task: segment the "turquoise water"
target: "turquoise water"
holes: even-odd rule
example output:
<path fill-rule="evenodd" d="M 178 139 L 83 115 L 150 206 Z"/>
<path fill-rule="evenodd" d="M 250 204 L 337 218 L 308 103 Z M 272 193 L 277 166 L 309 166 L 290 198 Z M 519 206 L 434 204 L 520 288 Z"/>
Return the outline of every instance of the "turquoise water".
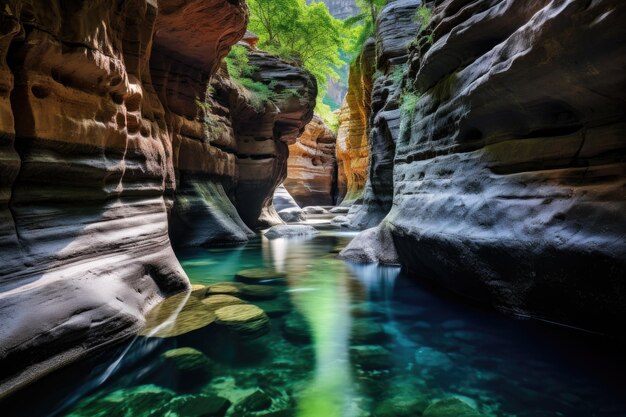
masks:
<path fill-rule="evenodd" d="M 268 240 L 262 237 L 240 248 L 198 249 L 177 254 L 193 283 L 208 286 L 221 282 L 232 282 L 236 273 L 249 268 L 270 268 L 287 276 L 284 282 L 271 286 L 270 292 L 246 301 L 265 310 L 270 323 L 252 336 L 214 323 L 175 337 L 141 337 L 58 372 L 15 397 L 3 409 L 16 416 L 204 416 L 385 417 L 422 416 L 433 417 L 474 416 L 565 417 L 626 416 L 624 353 L 593 337 L 537 323 L 517 321 L 463 303 L 421 285 L 418 278 L 405 276 L 399 268 L 349 264 L 336 259 L 336 254 L 355 234 L 326 231 L 314 238 L 301 240 Z M 203 295 L 184 296 L 166 319 L 175 320 L 201 304 Z M 193 313 L 187 325 L 206 317 Z"/>

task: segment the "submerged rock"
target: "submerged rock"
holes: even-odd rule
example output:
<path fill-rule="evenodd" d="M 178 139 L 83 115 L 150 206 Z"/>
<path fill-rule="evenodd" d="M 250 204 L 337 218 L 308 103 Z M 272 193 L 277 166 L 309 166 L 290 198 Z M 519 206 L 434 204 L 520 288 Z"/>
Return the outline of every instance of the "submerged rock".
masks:
<path fill-rule="evenodd" d="M 485 417 L 485 416 L 460 399 L 452 397 L 454 398 L 441 399 L 436 401 L 426 408 L 423 414 L 423 417 Z"/>
<path fill-rule="evenodd" d="M 286 274 L 267 268 L 255 268 L 251 269 L 243 270 L 234 275 L 236 280 L 247 284 L 262 285 L 282 285 L 286 283 Z"/>
<path fill-rule="evenodd" d="M 244 284 L 236 282 L 222 282 L 209 285 L 206 290 L 206 296 L 221 294 L 235 295 L 239 294 Z"/>
<path fill-rule="evenodd" d="M 231 406 L 231 402 L 227 399 L 214 395 L 200 394 L 202 395 L 190 395 L 180 396 L 173 399 L 164 407 L 154 415 L 157 416 L 200 417 L 223 417 Z"/>
<path fill-rule="evenodd" d="M 235 412 L 239 414 L 241 413 L 254 412 L 265 410 L 271 407 L 272 403 L 272 399 L 264 392 L 259 389 L 252 394 L 248 396 L 235 405 Z"/>
<path fill-rule="evenodd" d="M 145 336 L 165 338 L 179 336 L 205 327 L 211 324 L 215 321 L 215 316 L 214 312 L 196 298 L 185 293 L 173 296 L 165 300 L 150 311 L 146 317 L 146 323 L 139 335 Z"/>
<path fill-rule="evenodd" d="M 364 346 L 355 346 L 350 349 L 350 355 L 353 362 L 364 370 L 378 370 L 389 369 L 393 364 L 393 359 L 390 351 L 378 345 L 368 345 Z"/>
<path fill-rule="evenodd" d="M 222 294 L 218 294 L 216 295 L 212 295 L 202 300 L 201 302 L 212 310 L 216 310 L 223 307 L 231 305 L 243 304 L 246 302 L 232 295 Z"/>
<path fill-rule="evenodd" d="M 278 291 L 275 287 L 266 285 L 246 285 L 241 288 L 239 296 L 247 300 L 270 300 L 276 298 L 278 294 Z"/>
<path fill-rule="evenodd" d="M 305 318 L 299 312 L 293 312 L 285 316 L 282 327 L 283 332 L 286 339 L 292 342 L 299 343 L 310 343 L 311 340 L 310 327 Z"/>
<path fill-rule="evenodd" d="M 194 389 L 206 383 L 211 378 L 213 363 L 205 354 L 191 347 L 185 347 L 183 348 L 171 349 L 161 355 L 159 367 L 155 370 L 165 378 L 164 382 L 158 384 L 179 390 L 189 390 Z"/>
<path fill-rule="evenodd" d="M 233 305 L 218 309 L 215 313 L 216 319 L 216 323 L 226 328 L 239 336 L 251 339 L 259 337 L 269 332 L 270 328 L 270 322 L 268 317 L 264 311 L 258 307 L 253 305 Z"/>
<path fill-rule="evenodd" d="M 117 390 L 104 395 L 100 394 L 93 397 L 89 397 L 79 403 L 77 407 L 66 416 L 68 417 L 122 417 L 126 416 L 149 417 L 153 417 L 155 411 L 169 403 L 176 395 L 173 391 L 159 387 L 155 385 L 143 385 L 135 387 Z"/>
<path fill-rule="evenodd" d="M 320 233 L 318 230 L 311 226 L 305 225 L 280 225 L 270 228 L 265 234 L 265 236 L 270 239 L 283 238 L 312 236 Z"/>
<path fill-rule="evenodd" d="M 449 356 L 445 353 L 430 347 L 421 347 L 416 351 L 415 356 L 415 362 L 418 368 L 440 368 L 443 370 L 449 370 L 453 368 L 453 363 Z"/>

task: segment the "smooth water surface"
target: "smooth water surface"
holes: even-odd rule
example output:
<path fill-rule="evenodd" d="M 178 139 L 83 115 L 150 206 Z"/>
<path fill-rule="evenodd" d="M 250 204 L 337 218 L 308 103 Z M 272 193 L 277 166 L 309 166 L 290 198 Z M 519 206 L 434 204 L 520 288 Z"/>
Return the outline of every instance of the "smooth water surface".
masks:
<path fill-rule="evenodd" d="M 10 415 L 107 416 L 200 416 L 198 409 L 228 408 L 227 416 L 368 417 L 419 416 L 432 401 L 454 397 L 486 416 L 566 417 L 625 416 L 624 354 L 597 343 L 598 337 L 588 337 L 532 322 L 522 322 L 469 306 L 420 286 L 415 278 L 406 277 L 399 268 L 349 264 L 336 259 L 336 254 L 355 234 L 326 231 L 314 238 L 290 240 L 260 238 L 243 247 L 193 250 L 178 255 L 193 284 L 207 285 L 232 281 L 237 271 L 265 266 L 287 274 L 286 285 L 274 285 L 276 298 L 248 301 L 261 307 L 270 316 L 271 332 L 252 340 L 221 330 L 214 324 L 177 337 L 142 337 L 60 372 L 15 397 Z M 426 415 L 453 417 L 440 409 Z M 169 321 L 183 310 L 179 307 L 168 316 Z M 219 396 L 233 404 L 219 403 Z"/>

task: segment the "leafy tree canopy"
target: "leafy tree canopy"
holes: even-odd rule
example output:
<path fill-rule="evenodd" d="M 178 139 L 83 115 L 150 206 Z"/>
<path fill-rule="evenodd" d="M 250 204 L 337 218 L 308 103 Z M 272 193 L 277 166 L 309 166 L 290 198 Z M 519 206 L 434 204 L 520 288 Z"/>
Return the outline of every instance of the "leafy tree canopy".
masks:
<path fill-rule="evenodd" d="M 335 79 L 339 77 L 337 69 L 342 67 L 345 63 L 340 57 L 341 51 L 348 47 L 348 33 L 342 22 L 332 17 L 324 3 L 318 2 L 307 5 L 305 0 L 248 0 L 251 13 L 249 28 L 259 36 L 259 48 L 277 55 L 309 70 L 317 79 L 319 90 L 316 109 L 317 113 L 326 120 L 332 122 L 332 113 L 330 107 L 323 102 L 327 89 L 327 78 Z"/>

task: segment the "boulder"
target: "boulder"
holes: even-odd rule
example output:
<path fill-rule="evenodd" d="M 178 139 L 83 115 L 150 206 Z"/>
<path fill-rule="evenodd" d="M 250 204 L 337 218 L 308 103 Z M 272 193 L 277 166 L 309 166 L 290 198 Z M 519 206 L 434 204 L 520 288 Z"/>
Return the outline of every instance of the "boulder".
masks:
<path fill-rule="evenodd" d="M 265 236 L 270 239 L 284 238 L 299 237 L 307 237 L 314 236 L 320 232 L 312 226 L 304 225 L 279 225 L 271 227 L 266 233 L 265 231 Z"/>
<path fill-rule="evenodd" d="M 148 337 L 155 337 L 166 338 L 179 336 L 194 331 L 204 328 L 215 322 L 216 317 L 213 311 L 195 297 L 191 297 L 187 292 L 170 297 L 166 299 L 151 310 L 146 316 L 146 322 L 144 327 L 139 334 Z"/>
<path fill-rule="evenodd" d="M 240 271 L 235 275 L 235 279 L 243 283 L 257 285 L 282 285 L 286 284 L 287 275 L 268 268 L 253 268 Z"/>
<path fill-rule="evenodd" d="M 350 242 L 346 248 L 342 250 L 339 256 L 342 259 L 348 260 L 359 263 L 377 263 L 389 265 L 397 265 L 400 263 L 398 254 L 395 247 L 392 234 L 383 226 L 379 226 L 362 232 Z"/>
<path fill-rule="evenodd" d="M 435 401 L 431 405 L 427 407 L 423 414 L 423 417 L 483 417 L 485 416 L 465 402 L 457 398 L 453 397 Z"/>
<path fill-rule="evenodd" d="M 235 335 L 248 339 L 253 339 L 264 335 L 270 331 L 270 322 L 268 317 L 263 310 L 256 306 L 243 304 L 241 305 L 232 305 L 218 309 L 215 313 L 216 319 L 216 323 L 227 329 Z"/>

